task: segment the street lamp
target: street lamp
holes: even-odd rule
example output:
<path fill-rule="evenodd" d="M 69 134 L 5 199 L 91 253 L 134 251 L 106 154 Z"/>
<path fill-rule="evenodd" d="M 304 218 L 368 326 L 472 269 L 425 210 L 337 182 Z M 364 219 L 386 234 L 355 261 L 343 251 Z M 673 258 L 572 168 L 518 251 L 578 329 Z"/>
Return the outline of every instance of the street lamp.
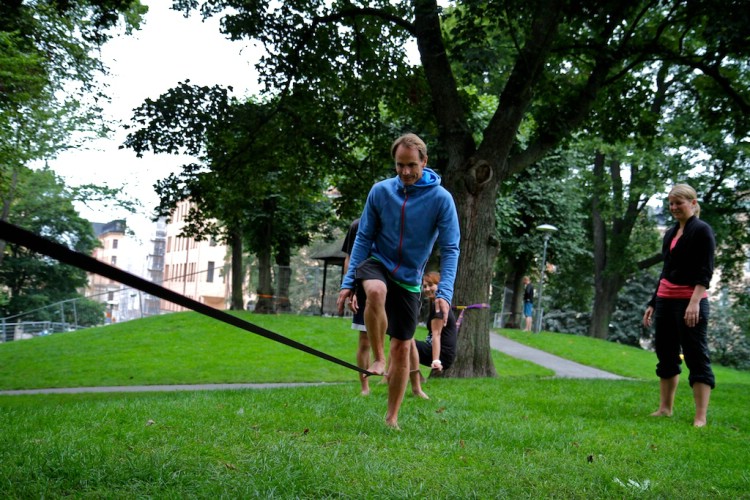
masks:
<path fill-rule="evenodd" d="M 552 233 L 558 230 L 555 226 L 548 224 L 543 224 L 536 227 L 537 231 L 542 231 L 544 235 L 543 257 L 542 260 L 540 278 L 537 309 L 537 321 L 534 329 L 534 333 L 539 333 L 541 329 L 543 313 L 542 304 L 542 296 L 543 286 L 546 264 L 546 252 L 549 239 Z"/>

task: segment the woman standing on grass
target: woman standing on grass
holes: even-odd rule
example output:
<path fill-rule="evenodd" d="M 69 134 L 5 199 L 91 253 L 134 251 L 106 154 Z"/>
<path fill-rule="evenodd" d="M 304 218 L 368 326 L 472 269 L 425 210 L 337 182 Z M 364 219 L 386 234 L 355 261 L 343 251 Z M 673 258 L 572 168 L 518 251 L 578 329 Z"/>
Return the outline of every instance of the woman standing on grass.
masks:
<path fill-rule="evenodd" d="M 696 191 L 687 184 L 678 184 L 673 187 L 668 196 L 670 212 L 678 223 L 664 235 L 662 250 L 664 264 L 656 293 L 649 303 L 643 318 L 643 325 L 649 328 L 653 320 L 655 327 L 655 349 L 658 360 L 656 372 L 660 379 L 660 408 L 651 416 L 671 416 L 681 368 L 680 349 L 689 371 L 689 383 L 693 390 L 696 411 L 693 426 L 700 427 L 706 426 L 706 416 L 711 391 L 715 386 L 715 378 L 711 367 L 707 342 L 707 326 L 709 314 L 709 305 L 706 292 L 712 277 L 714 265 L 715 239 L 712 228 L 698 218 L 700 211 Z"/>

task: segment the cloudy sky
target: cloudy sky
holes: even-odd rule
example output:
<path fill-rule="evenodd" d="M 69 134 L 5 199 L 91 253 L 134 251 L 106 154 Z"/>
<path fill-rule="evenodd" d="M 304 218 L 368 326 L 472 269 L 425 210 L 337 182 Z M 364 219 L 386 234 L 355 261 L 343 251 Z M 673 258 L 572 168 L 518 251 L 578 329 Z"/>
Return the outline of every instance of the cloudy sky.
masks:
<path fill-rule="evenodd" d="M 130 36 L 120 35 L 102 48 L 102 59 L 110 69 L 110 75 L 103 80 L 109 85 L 108 93 L 113 100 L 105 108 L 105 117 L 117 123 L 129 123 L 133 110 L 147 98 L 155 98 L 178 83 L 187 79 L 196 84 L 233 86 L 236 95 L 246 95 L 257 92 L 257 77 L 253 67 L 256 57 L 249 43 L 232 42 L 224 38 L 219 31 L 219 18 L 213 18 L 203 23 L 197 14 L 186 19 L 179 13 L 170 10 L 171 0 L 144 0 L 150 8 L 141 30 Z M 152 186 L 158 180 L 164 178 L 172 172 L 177 172 L 186 159 L 171 155 L 154 155 L 148 152 L 141 160 L 129 149 L 118 149 L 125 137 L 125 132 L 118 126 L 111 138 L 86 142 L 82 148 L 66 152 L 47 164 L 72 186 L 88 183 L 105 184 L 114 188 L 124 186 L 128 197 L 140 200 L 144 207 L 143 213 L 136 216 L 104 206 L 87 207 L 78 206 L 83 217 L 96 222 L 105 222 L 117 218 L 126 218 L 140 240 L 148 241 L 154 228 L 149 217 L 158 200 Z"/>

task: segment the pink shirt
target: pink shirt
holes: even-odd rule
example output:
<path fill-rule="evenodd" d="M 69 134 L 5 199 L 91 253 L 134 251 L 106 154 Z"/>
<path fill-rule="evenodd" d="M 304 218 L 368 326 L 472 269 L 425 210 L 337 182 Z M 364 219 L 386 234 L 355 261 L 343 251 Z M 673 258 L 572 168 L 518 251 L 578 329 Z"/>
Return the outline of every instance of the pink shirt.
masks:
<path fill-rule="evenodd" d="M 677 285 L 672 283 L 665 279 L 660 279 L 659 286 L 657 292 L 657 297 L 672 299 L 688 299 L 692 298 L 695 286 L 686 285 Z M 670 247 L 670 251 L 673 249 L 679 238 L 675 237 L 671 242 Z M 708 294 L 704 293 L 702 298 L 707 298 Z"/>

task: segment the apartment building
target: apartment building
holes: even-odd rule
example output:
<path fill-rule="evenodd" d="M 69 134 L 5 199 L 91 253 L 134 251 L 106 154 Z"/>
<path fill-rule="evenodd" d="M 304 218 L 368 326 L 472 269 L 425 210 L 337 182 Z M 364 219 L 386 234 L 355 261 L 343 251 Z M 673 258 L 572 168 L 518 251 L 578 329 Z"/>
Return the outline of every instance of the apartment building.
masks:
<path fill-rule="evenodd" d="M 92 256 L 99 261 L 115 266 L 121 267 L 126 248 L 126 220 L 114 220 L 106 223 L 92 223 L 95 234 L 99 240 L 101 246 L 95 249 Z M 121 286 L 118 282 L 97 274 L 88 273 L 88 284 L 85 292 L 85 296 L 95 301 L 107 304 L 105 323 L 117 322 L 119 312 L 119 294 Z"/>
<path fill-rule="evenodd" d="M 230 286 L 225 271 L 230 263 L 230 254 L 228 247 L 213 240 L 201 241 L 180 236 L 185 224 L 185 219 L 192 205 L 188 200 L 179 203 L 165 229 L 165 242 L 163 262 L 162 286 L 197 301 L 218 309 L 227 309 L 229 304 Z M 162 312 L 181 311 L 185 308 L 161 299 L 160 308 Z"/>

